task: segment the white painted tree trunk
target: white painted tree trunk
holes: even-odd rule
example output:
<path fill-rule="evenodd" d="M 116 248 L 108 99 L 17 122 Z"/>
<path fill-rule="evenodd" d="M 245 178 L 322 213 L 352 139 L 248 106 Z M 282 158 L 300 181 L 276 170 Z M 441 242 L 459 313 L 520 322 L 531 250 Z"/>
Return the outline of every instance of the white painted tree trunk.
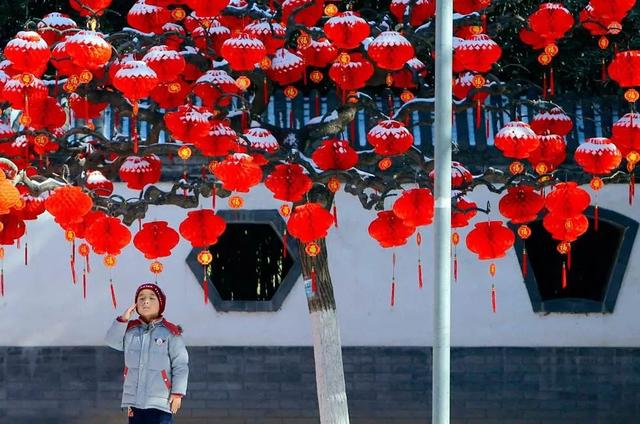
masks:
<path fill-rule="evenodd" d="M 335 309 L 323 310 L 310 311 L 314 350 L 317 391 L 321 424 L 349 424 L 349 417 L 342 357 L 340 333 Z"/>

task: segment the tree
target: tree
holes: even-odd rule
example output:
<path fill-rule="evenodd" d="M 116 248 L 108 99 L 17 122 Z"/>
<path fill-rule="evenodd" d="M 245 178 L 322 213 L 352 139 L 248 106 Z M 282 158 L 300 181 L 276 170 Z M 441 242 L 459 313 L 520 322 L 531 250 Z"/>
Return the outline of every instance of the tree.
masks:
<path fill-rule="evenodd" d="M 288 224 L 289 234 L 299 239 L 305 279 L 310 281 L 308 304 L 312 323 L 321 423 L 348 423 L 349 419 L 335 303 L 324 237 L 335 219 L 333 195 L 341 187 L 358 198 L 364 208 L 382 211 L 370 227 L 370 233 L 384 248 L 404 244 L 418 226 L 429 224 L 433 210 L 431 158 L 413 145 L 412 127 L 432 125 L 429 118 L 414 122 L 411 113 L 433 111 L 434 4 L 433 0 L 357 1 L 344 4 L 287 0 L 282 2 L 251 0 L 146 0 L 130 8 L 115 2 L 130 27 L 122 28 L 107 0 L 70 0 L 73 10 L 59 3 L 55 5 L 87 23 L 83 32 L 64 16 L 28 20 L 26 28 L 39 31 L 18 33 L 7 45 L 0 81 L 6 119 L 15 110 L 21 118 L 1 125 L 1 162 L 10 181 L 3 224 L 23 219 L 28 200 L 58 187 L 80 186 L 84 192 L 55 190 L 46 205 L 63 229 L 79 234 L 86 228 L 88 244 L 111 261 L 122 246 L 102 246 L 106 232 L 116 228 L 126 245 L 127 237 L 118 220 L 127 225 L 144 218 L 150 206 L 172 204 L 188 209 L 197 207 L 202 197 L 228 198 L 233 207 L 242 203 L 237 195 L 262 182 L 280 199 L 295 205 Z M 455 110 L 477 109 L 477 116 L 493 107 L 483 103 L 487 94 L 503 95 L 511 102 L 503 107 L 507 112 L 523 102 L 546 112 L 556 106 L 554 96 L 577 85 L 602 92 L 615 91 L 617 86 L 593 80 L 603 59 L 611 61 L 613 48 L 599 49 L 594 38 L 572 22 L 563 33 L 535 27 L 532 18 L 538 2 L 458 0 L 455 21 L 457 40 L 453 58 L 458 88 Z M 541 137 L 551 137 L 549 123 L 539 123 L 536 133 L 523 123 L 523 129 L 507 130 L 495 142 L 507 158 L 519 160 L 509 165 L 510 173 L 493 167 L 473 179 L 463 178 L 453 199 L 458 215 L 486 210 L 463 202 L 462 196 L 480 184 L 495 192 L 552 186 L 561 194 L 557 167 L 540 149 Z M 291 104 L 297 97 L 337 98 L 333 109 L 299 126 L 293 117 L 287 126 L 265 121 L 268 103 L 283 92 Z M 589 21 L 627 50 L 637 46 L 638 11 L 632 12 L 618 35 L 615 25 L 621 20 L 595 8 Z M 374 149 L 356 151 L 344 135 L 363 112 L 370 118 L 368 140 Z M 164 173 L 164 178 L 177 180 L 168 192 L 154 186 L 174 154 L 188 161 L 189 174 Z M 201 248 L 215 242 L 222 224 L 208 216 L 212 234 L 179 228 L 183 237 Z M 100 129 L 104 107 L 129 120 L 132 130 L 116 125 L 118 131 L 109 138 Z M 131 187 L 143 188 L 139 199 L 125 199 L 110 192 L 108 184 L 119 177 Z M 618 150 L 617 165 L 595 169 L 609 183 L 631 178 L 633 166 L 610 175 L 622 158 Z M 483 259 L 497 254 L 485 251 L 493 226 L 476 232 L 471 243 Z M 528 40 L 537 51 L 522 43 L 516 33 L 526 25 L 541 39 Z M 613 138 L 631 165 L 638 146 Z M 524 225 L 541 213 L 542 206 L 525 217 L 503 212 L 507 218 Z M 586 4 L 572 0 L 563 16 L 575 16 Z M 68 105 L 77 119 L 75 126 L 66 125 L 62 105 Z M 571 163 L 571 176 L 582 183 L 591 177 Z M 577 235 L 558 230 L 558 241 L 566 247 Z M 4 231 L 2 243 L 12 244 L 20 233 Z M 88 197 L 92 206 L 71 211 L 63 205 L 80 205 Z M 561 225 L 581 214 L 554 216 Z M 624 17 L 630 8 L 623 0 L 615 2 Z M 149 127 L 145 139 L 136 131 L 140 122 Z M 392 210 L 385 210 L 385 201 L 398 197 Z M 198 258 L 205 267 L 212 259 L 203 254 Z M 526 133 L 527 144 L 514 134 Z M 407 190 L 409 184 L 416 184 L 420 190 Z M 89 214 L 91 207 L 104 215 Z M 160 142 L 164 132 L 169 142 Z"/>

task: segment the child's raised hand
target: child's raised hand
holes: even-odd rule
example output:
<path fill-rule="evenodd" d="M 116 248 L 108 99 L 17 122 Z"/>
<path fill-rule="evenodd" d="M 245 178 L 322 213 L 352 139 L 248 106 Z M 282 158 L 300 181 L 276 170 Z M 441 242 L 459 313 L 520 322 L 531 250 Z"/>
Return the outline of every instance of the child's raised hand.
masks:
<path fill-rule="evenodd" d="M 130 320 L 132 314 L 135 310 L 136 309 L 136 305 L 135 303 L 127 309 L 121 316 L 123 320 L 128 321 Z"/>

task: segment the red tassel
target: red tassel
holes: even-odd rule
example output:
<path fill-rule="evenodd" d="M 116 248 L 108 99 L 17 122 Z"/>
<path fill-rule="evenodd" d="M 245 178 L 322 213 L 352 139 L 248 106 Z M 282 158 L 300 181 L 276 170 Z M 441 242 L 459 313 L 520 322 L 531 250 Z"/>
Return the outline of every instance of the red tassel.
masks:
<path fill-rule="evenodd" d="M 89 255 L 91 254 L 87 254 L 86 259 L 85 257 L 86 263 L 86 267 L 87 273 L 90 273 L 91 267 L 90 269 Z"/>
<path fill-rule="evenodd" d="M 394 115 L 394 103 L 393 96 L 391 95 L 388 96 L 388 101 L 389 115 L 392 116 Z"/>
<path fill-rule="evenodd" d="M 546 71 L 543 75 L 543 99 L 546 99 L 547 93 L 547 80 Z"/>
<path fill-rule="evenodd" d="M 316 89 L 315 96 L 315 116 L 319 116 L 320 114 L 320 103 L 319 94 L 317 90 Z"/>
<path fill-rule="evenodd" d="M 493 313 L 496 313 L 497 307 L 497 302 L 496 289 L 494 284 L 492 284 L 491 293 L 491 301 L 492 309 Z"/>
<path fill-rule="evenodd" d="M 554 74 L 554 70 L 552 66 L 550 69 L 550 82 L 549 80 L 550 95 L 553 96 L 555 95 L 555 89 Z"/>
<path fill-rule="evenodd" d="M 527 263 L 528 255 L 526 249 L 527 248 L 523 248 L 522 261 L 522 269 L 523 277 L 526 277 L 527 275 Z"/>
<path fill-rule="evenodd" d="M 293 104 L 292 107 L 289 113 L 289 126 L 290 128 L 294 128 L 295 123 L 294 122 L 294 117 L 293 108 Z"/>
<path fill-rule="evenodd" d="M 391 289 L 391 306 L 392 308 L 395 304 L 395 295 L 396 285 L 395 280 L 396 279 L 392 280 Z"/>
<path fill-rule="evenodd" d="M 287 256 L 287 233 L 286 228 L 283 233 L 283 237 L 282 241 L 283 245 L 283 258 L 286 258 Z"/>
<path fill-rule="evenodd" d="M 334 224 L 337 229 L 338 227 L 338 220 L 337 207 L 334 202 L 333 208 Z"/>
<path fill-rule="evenodd" d="M 601 79 L 603 83 L 606 81 L 606 74 L 607 76 L 606 69 L 605 60 L 603 57 L 601 64 Z"/>
<path fill-rule="evenodd" d="M 25 266 L 28 266 L 28 242 L 25 242 L 24 253 L 24 262 Z"/>
<path fill-rule="evenodd" d="M 87 283 L 86 272 L 83 272 L 83 299 L 86 299 L 87 297 Z"/>
<path fill-rule="evenodd" d="M 75 237 L 72 241 L 72 248 L 71 259 L 74 264 L 75 264 L 76 256 L 75 241 Z"/>
<path fill-rule="evenodd" d="M 311 272 L 311 285 L 312 293 L 316 293 L 317 291 L 317 277 L 315 269 L 315 267 L 312 267 Z"/>
<path fill-rule="evenodd" d="M 491 122 L 490 121 L 490 115 L 489 113 L 485 113 L 485 135 L 488 140 L 490 137 Z"/>
<path fill-rule="evenodd" d="M 599 207 L 596 203 L 594 210 L 594 227 L 595 231 L 598 231 L 599 215 Z"/>
<path fill-rule="evenodd" d="M 4 271 L 3 269 L 4 268 L 0 269 L 0 297 L 4 297 Z"/>
<path fill-rule="evenodd" d="M 203 280 L 202 282 L 203 288 L 204 304 L 208 304 L 208 294 L 209 290 L 207 278 L 207 265 L 203 266 Z"/>
<path fill-rule="evenodd" d="M 482 14 L 481 17 L 482 28 L 482 32 L 485 33 L 487 29 L 487 18 L 486 14 Z"/>
<path fill-rule="evenodd" d="M 421 290 L 423 287 L 423 276 L 422 267 L 420 259 L 418 261 L 418 285 Z"/>
<path fill-rule="evenodd" d="M 481 104 L 480 100 L 476 100 L 475 121 L 476 125 L 476 129 L 480 128 L 481 116 Z"/>
<path fill-rule="evenodd" d="M 133 106 L 133 112 L 131 118 L 131 132 L 134 144 L 133 145 L 133 149 L 134 155 L 138 153 L 139 144 L 137 130 L 137 125 L 136 121 L 138 109 L 138 103 L 136 102 Z"/>
<path fill-rule="evenodd" d="M 117 309 L 117 303 L 115 290 L 111 278 L 110 281 L 110 286 L 111 296 L 112 302 L 114 309 Z"/>
<path fill-rule="evenodd" d="M 72 260 L 70 260 L 70 266 L 72 278 L 72 282 L 75 286 L 76 282 L 76 277 L 75 266 L 75 262 Z"/>
<path fill-rule="evenodd" d="M 632 206 L 633 205 L 635 189 L 635 175 L 632 170 L 632 172 L 630 178 L 628 190 L 628 201 L 630 206 Z"/>
<path fill-rule="evenodd" d="M 454 281 L 456 281 L 457 283 L 458 275 L 458 265 L 457 254 L 454 254 L 453 271 L 454 277 Z"/>
<path fill-rule="evenodd" d="M 565 263 L 563 261 L 562 270 L 562 287 L 564 290 L 567 286 L 567 282 L 566 267 Z"/>
<path fill-rule="evenodd" d="M 265 76 L 263 81 L 264 87 L 264 94 L 263 99 L 265 107 L 269 102 L 268 84 L 267 77 Z"/>
<path fill-rule="evenodd" d="M 18 238 L 16 241 L 16 245 L 17 249 L 20 249 L 20 243 L 21 245 L 20 240 L 22 239 Z"/>

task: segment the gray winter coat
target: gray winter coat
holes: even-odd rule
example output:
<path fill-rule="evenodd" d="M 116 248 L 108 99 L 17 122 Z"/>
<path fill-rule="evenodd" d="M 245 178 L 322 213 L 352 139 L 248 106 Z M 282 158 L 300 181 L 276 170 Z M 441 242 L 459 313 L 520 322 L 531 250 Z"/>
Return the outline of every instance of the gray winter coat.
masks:
<path fill-rule="evenodd" d="M 179 327 L 162 318 L 149 324 L 138 319 L 127 323 L 116 319 L 108 331 L 106 337 L 106 344 L 119 351 L 124 351 L 125 362 L 122 407 L 134 407 L 142 409 L 154 408 L 170 413 L 169 394 L 185 395 L 187 390 L 188 372 L 188 355 Z"/>

